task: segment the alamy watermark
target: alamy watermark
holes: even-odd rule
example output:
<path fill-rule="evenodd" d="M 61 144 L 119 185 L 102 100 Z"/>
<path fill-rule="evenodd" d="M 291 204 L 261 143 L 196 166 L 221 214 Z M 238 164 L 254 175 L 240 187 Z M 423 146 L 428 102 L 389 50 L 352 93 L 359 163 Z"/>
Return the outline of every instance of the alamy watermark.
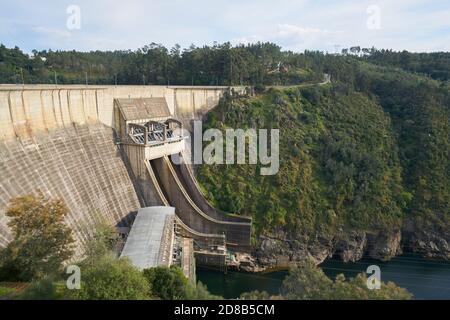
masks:
<path fill-rule="evenodd" d="M 69 265 L 66 270 L 66 274 L 70 275 L 69 276 L 66 281 L 66 285 L 67 289 L 72 290 L 77 290 L 81 289 L 81 270 L 79 266 L 75 265 Z"/>
<path fill-rule="evenodd" d="M 366 273 L 370 276 L 368 276 L 366 285 L 369 290 L 377 290 L 381 288 L 381 270 L 379 266 L 375 265 L 371 265 L 367 268 Z"/>
<path fill-rule="evenodd" d="M 202 127 L 202 121 L 193 121 L 193 143 L 187 143 L 192 147 L 191 151 L 193 164 L 207 164 L 211 165 L 216 164 L 240 164 L 261 165 L 260 170 L 260 175 L 274 175 L 278 173 L 279 169 L 279 129 L 227 129 L 224 131 L 217 129 L 207 129 L 204 133 Z M 178 165 L 182 161 L 180 157 L 175 156 L 171 159 Z M 183 158 L 188 164 L 192 163 L 191 159 Z M 204 148 L 203 142 L 209 142 Z M 180 133 L 182 136 L 186 133 Z"/>
<path fill-rule="evenodd" d="M 366 25 L 369 30 L 380 30 L 381 28 L 381 8 L 377 5 L 370 5 L 366 10 L 367 15 L 368 13 L 368 19 L 367 17 Z"/>
<path fill-rule="evenodd" d="M 72 30 L 80 30 L 81 28 L 81 8 L 77 5 L 71 5 L 67 7 L 66 12 L 69 15 L 66 21 L 66 25 L 67 29 Z"/>

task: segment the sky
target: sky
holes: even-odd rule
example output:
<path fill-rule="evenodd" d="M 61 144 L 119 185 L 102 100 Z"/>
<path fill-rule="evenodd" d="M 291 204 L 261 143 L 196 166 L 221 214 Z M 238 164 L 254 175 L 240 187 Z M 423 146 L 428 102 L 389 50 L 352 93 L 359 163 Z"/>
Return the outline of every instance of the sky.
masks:
<path fill-rule="evenodd" d="M 316 50 L 334 52 L 352 46 L 371 47 L 418 52 L 450 51 L 450 0 L 343 0 L 339 1 L 321 0 L 176 0 L 121 0 L 52 0 L 28 1 L 20 0 L 0 1 L 0 42 L 8 47 L 18 46 L 25 51 L 50 49 L 55 50 L 77 50 L 81 51 L 102 50 L 136 49 L 153 42 L 162 44 L 169 48 L 176 44 L 186 48 L 192 44 L 199 46 L 228 42 L 235 44 L 263 41 L 275 42 L 284 49 L 299 52 L 306 50 Z"/>

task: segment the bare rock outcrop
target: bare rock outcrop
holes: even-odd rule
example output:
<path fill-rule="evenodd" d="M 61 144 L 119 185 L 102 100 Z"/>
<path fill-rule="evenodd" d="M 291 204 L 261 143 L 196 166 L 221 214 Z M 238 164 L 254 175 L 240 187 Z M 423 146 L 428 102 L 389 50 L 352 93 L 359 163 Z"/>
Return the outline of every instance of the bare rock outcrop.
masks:
<path fill-rule="evenodd" d="M 374 259 L 383 261 L 387 261 L 396 256 L 402 253 L 401 242 L 401 230 L 396 230 L 398 231 L 384 233 L 384 232 L 373 233 L 367 234 L 367 241 L 368 243 L 367 248 L 367 252 L 370 257 Z"/>
<path fill-rule="evenodd" d="M 433 230 L 420 230 L 422 231 L 409 232 L 405 233 L 405 245 L 410 251 L 418 253 L 423 256 L 429 258 L 439 259 L 450 260 L 450 234 L 440 233 Z"/>
<path fill-rule="evenodd" d="M 376 260 L 386 261 L 397 255 L 402 253 L 401 240 L 402 239 L 400 230 L 388 233 L 380 232 L 369 233 L 364 231 L 352 231 L 346 232 L 342 230 L 339 234 L 333 237 L 319 236 L 312 238 L 297 235 L 295 239 L 288 238 L 285 233 L 279 232 L 275 235 L 265 236 L 260 236 L 259 241 L 259 245 L 254 253 L 257 263 L 266 268 L 274 268 L 287 267 L 296 262 L 308 259 L 312 260 L 318 264 L 335 255 L 345 262 L 356 262 L 366 255 Z"/>
<path fill-rule="evenodd" d="M 260 236 L 260 242 L 258 247 L 254 253 L 259 263 L 269 268 L 274 268 L 287 267 L 293 263 L 308 259 L 311 259 L 319 264 L 328 258 L 332 256 L 333 250 L 333 245 L 332 240 L 322 237 L 318 237 L 311 239 L 304 237 L 293 239 L 286 238 L 284 233 L 282 236 Z"/>
<path fill-rule="evenodd" d="M 365 232 L 353 231 L 341 237 L 337 242 L 335 248 L 335 255 L 339 257 L 342 261 L 347 262 L 355 262 L 359 260 L 363 257 L 367 243 L 367 237 Z"/>

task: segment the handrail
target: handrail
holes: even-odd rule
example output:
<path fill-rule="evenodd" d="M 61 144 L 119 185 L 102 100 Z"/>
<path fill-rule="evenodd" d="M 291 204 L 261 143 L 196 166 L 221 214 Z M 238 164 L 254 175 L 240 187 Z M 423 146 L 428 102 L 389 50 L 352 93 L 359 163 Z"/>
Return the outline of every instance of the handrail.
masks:
<path fill-rule="evenodd" d="M 162 202 L 164 206 L 170 206 L 168 201 L 163 193 L 154 173 L 154 172 L 149 163 L 149 161 L 145 161 L 145 165 L 150 176 L 152 183 L 155 188 L 160 201 Z M 208 234 L 199 232 L 192 229 L 182 222 L 180 218 L 176 215 L 176 220 L 178 224 L 188 232 L 200 238 L 220 238 L 225 240 L 225 235 L 215 234 Z"/>
<path fill-rule="evenodd" d="M 188 202 L 193 209 L 201 216 L 207 220 L 208 220 L 214 223 L 224 225 L 238 225 L 247 226 L 251 225 L 251 223 L 241 222 L 225 221 L 221 221 L 213 218 L 208 215 L 207 215 L 201 210 L 200 210 L 187 193 L 182 184 L 179 180 L 173 167 L 170 161 L 167 156 L 163 156 L 163 160 L 166 164 L 179 189 L 182 193 L 184 197 Z"/>
<path fill-rule="evenodd" d="M 203 194 L 191 168 L 188 166 L 186 161 L 185 160 L 185 156 L 183 152 L 180 152 L 182 160 L 180 166 L 180 172 L 183 173 L 183 168 L 185 168 L 190 179 L 193 183 L 198 192 L 202 197 L 206 204 L 210 209 L 215 211 L 219 214 L 224 216 L 226 219 L 230 213 L 225 212 L 214 207 Z M 245 217 L 237 216 L 236 218 L 249 221 L 248 223 L 252 223 L 252 218 L 250 217 Z"/>

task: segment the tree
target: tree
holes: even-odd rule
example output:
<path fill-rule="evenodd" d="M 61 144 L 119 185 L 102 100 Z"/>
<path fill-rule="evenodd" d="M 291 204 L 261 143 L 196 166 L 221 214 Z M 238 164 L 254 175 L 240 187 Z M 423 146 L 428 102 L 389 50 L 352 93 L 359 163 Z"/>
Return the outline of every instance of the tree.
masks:
<path fill-rule="evenodd" d="M 333 287 L 333 294 L 331 299 L 338 300 L 408 300 L 412 298 L 412 295 L 405 289 L 398 287 L 393 282 L 382 283 L 380 289 L 370 290 L 367 287 L 367 276 L 361 273 L 355 277 L 348 280 L 346 280 L 343 274 L 338 275 L 335 280 Z"/>
<path fill-rule="evenodd" d="M 254 290 L 255 291 L 245 292 L 240 295 L 240 299 L 245 300 L 278 300 L 282 299 L 282 297 L 278 295 L 279 296 L 272 296 L 267 292 L 266 291 L 262 291 Z"/>
<path fill-rule="evenodd" d="M 283 282 L 281 292 L 284 297 L 291 300 L 306 300 L 329 299 L 331 296 L 333 281 L 326 276 L 321 269 L 317 268 L 313 262 L 308 260 L 291 269 L 288 275 Z"/>
<path fill-rule="evenodd" d="M 211 300 L 220 299 L 221 297 L 210 294 L 205 286 L 200 282 L 196 284 L 192 281 L 186 278 L 179 267 L 173 266 L 169 268 L 165 267 L 160 267 L 145 269 L 143 273 L 149 284 L 150 292 L 154 298 L 166 300 L 180 300 L 184 299 L 191 300 Z"/>
<path fill-rule="evenodd" d="M 85 252 L 85 258 L 82 263 L 85 264 L 94 264 L 96 260 L 104 256 L 104 255 L 113 254 L 114 250 L 118 240 L 118 235 L 113 226 L 105 221 L 102 221 L 95 225 L 94 231 L 90 235 L 87 240 L 84 246 Z M 88 230 L 85 231 L 88 233 Z"/>
<path fill-rule="evenodd" d="M 11 219 L 8 224 L 12 231 L 13 235 L 13 239 L 2 253 L 0 259 L 0 278 L 11 280 L 27 281 L 40 278 L 46 275 L 53 274 L 61 271 L 63 262 L 71 258 L 73 254 L 73 246 L 74 240 L 72 234 L 72 230 L 65 224 L 64 219 L 68 212 L 68 209 L 62 200 L 56 199 L 52 200 L 41 194 L 37 196 L 29 195 L 12 199 L 10 204 L 5 214 Z"/>
<path fill-rule="evenodd" d="M 381 283 L 381 288 L 376 290 L 370 290 L 367 286 L 367 278 L 364 274 L 360 274 L 353 278 L 347 281 L 342 274 L 338 275 L 334 281 L 328 278 L 319 267 L 318 267 L 311 261 L 306 261 L 293 268 L 283 282 L 281 293 L 286 299 L 299 300 L 376 300 L 407 300 L 412 298 L 412 295 L 405 289 L 398 287 L 393 282 Z"/>
<path fill-rule="evenodd" d="M 74 299 L 87 300 L 142 300 L 150 298 L 149 287 L 147 280 L 142 273 L 130 263 L 128 259 L 118 259 L 110 255 L 105 255 L 97 260 L 94 264 L 81 265 L 81 288 L 78 290 L 67 290 L 67 297 Z"/>
<path fill-rule="evenodd" d="M 165 267 L 157 267 L 155 268 L 145 269 L 143 273 L 145 277 L 148 281 L 150 286 L 150 290 L 155 297 L 165 300 L 172 300 L 187 299 L 187 293 L 186 289 L 188 285 L 188 280 L 183 274 L 180 268 L 176 267 L 167 268 Z"/>
<path fill-rule="evenodd" d="M 223 297 L 215 295 L 213 295 L 208 291 L 207 287 L 200 282 L 198 282 L 195 286 L 191 281 L 188 286 L 188 290 L 187 299 L 198 300 L 218 300 L 223 299 Z"/>
<path fill-rule="evenodd" d="M 24 300 L 54 300 L 62 297 L 58 294 L 58 286 L 51 277 L 44 277 L 44 278 L 34 281 L 26 288 L 24 292 L 20 293 L 17 297 L 17 299 Z"/>

